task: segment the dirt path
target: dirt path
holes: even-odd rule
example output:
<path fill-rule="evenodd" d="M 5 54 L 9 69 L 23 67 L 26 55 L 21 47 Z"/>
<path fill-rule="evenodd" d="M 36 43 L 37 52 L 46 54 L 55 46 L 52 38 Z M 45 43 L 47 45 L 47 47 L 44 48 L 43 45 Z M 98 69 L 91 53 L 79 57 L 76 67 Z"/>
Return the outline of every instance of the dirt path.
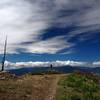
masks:
<path fill-rule="evenodd" d="M 61 77 L 60 75 L 56 75 L 56 77 L 54 81 L 53 80 L 53 84 L 52 82 L 51 85 L 49 89 L 49 92 L 45 100 L 54 100 L 56 93 L 57 88 L 57 84 Z"/>
<path fill-rule="evenodd" d="M 8 80 L 4 79 L 6 80 L 0 80 L 0 100 L 55 100 L 56 92 L 57 88 L 57 84 L 60 79 L 63 75 L 62 74 L 58 74 L 44 75 L 33 75 L 27 74 L 22 76 L 21 76 L 17 78 L 15 77 L 16 78 L 11 78 L 13 77 L 9 76 L 9 80 L 7 79 Z M 7 76 L 8 78 L 8 73 Z M 4 76 L 6 76 L 5 74 Z"/>

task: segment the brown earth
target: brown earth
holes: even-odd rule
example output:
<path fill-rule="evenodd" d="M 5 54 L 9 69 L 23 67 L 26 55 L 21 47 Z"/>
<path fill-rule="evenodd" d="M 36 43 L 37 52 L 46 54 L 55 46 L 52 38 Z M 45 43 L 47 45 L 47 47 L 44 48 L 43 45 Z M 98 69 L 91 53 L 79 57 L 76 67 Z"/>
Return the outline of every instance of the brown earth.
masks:
<path fill-rule="evenodd" d="M 1 75 L 0 84 L 0 100 L 54 100 L 56 92 L 57 84 L 57 83 L 62 75 L 60 74 L 43 75 L 29 75 L 29 74 L 21 76 L 21 77 L 14 78 L 14 76 L 7 73 L 6 74 L 5 78 L 2 74 L 0 74 Z M 3 78 L 1 77 L 3 76 Z"/>

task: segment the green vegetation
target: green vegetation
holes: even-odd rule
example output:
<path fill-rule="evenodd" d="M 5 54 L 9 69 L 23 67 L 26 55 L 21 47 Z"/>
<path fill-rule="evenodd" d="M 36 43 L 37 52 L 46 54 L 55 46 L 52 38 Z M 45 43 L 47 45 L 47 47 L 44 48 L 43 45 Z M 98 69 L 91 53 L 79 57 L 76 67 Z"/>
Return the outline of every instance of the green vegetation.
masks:
<path fill-rule="evenodd" d="M 57 96 L 55 97 L 57 97 L 56 100 L 100 100 L 100 82 L 98 81 L 97 81 L 96 77 L 95 77 L 91 74 L 75 73 L 71 73 L 73 74 L 70 74 L 62 78 L 58 84 Z"/>

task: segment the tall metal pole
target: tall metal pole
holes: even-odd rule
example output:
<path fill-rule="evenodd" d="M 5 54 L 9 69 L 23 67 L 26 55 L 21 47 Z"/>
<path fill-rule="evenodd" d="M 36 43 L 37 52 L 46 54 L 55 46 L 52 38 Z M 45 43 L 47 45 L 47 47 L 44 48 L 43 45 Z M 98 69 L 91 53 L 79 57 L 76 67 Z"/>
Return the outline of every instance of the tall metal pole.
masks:
<path fill-rule="evenodd" d="M 7 35 L 6 37 L 4 47 L 4 52 L 2 62 L 2 67 L 1 71 L 5 71 L 4 70 L 5 64 L 4 66 L 5 62 L 6 53 L 7 43 Z"/>

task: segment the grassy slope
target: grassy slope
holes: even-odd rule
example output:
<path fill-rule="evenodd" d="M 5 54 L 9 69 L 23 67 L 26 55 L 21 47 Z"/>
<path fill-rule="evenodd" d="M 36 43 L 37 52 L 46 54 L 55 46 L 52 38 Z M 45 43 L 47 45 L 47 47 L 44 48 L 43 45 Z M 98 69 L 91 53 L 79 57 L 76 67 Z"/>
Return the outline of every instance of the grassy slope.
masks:
<path fill-rule="evenodd" d="M 75 73 L 71 73 L 73 74 L 70 74 L 66 76 L 65 76 L 60 80 L 58 84 L 58 88 L 56 96 L 56 100 L 100 100 L 100 83 L 97 78 L 97 77 L 94 76 L 90 74 Z"/>

